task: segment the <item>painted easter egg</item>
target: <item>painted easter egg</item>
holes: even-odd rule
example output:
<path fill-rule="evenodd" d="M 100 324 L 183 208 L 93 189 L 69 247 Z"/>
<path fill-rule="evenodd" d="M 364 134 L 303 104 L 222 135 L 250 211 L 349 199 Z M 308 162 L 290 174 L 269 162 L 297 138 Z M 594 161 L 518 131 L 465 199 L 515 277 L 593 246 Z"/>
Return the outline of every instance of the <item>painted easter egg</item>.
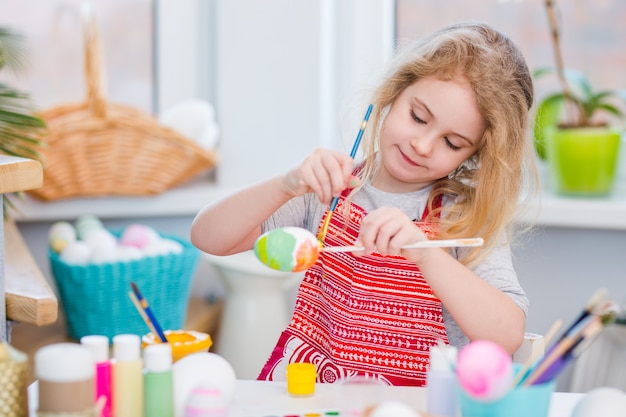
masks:
<path fill-rule="evenodd" d="M 67 264 L 76 265 L 84 265 L 88 264 L 91 258 L 92 253 L 92 249 L 84 242 L 80 240 L 76 240 L 68 243 L 59 254 L 61 260 Z"/>
<path fill-rule="evenodd" d="M 626 393 L 618 388 L 606 386 L 603 386 L 594 388 L 587 392 L 585 396 L 581 399 L 573 410 L 572 417 L 594 417 L 598 416 L 607 417 L 623 417 L 626 409 Z"/>
<path fill-rule="evenodd" d="M 318 258 L 320 250 L 320 245 L 317 239 L 312 233 L 305 229 L 296 227 L 286 227 L 274 229 L 263 234 L 257 239 L 254 245 L 254 253 L 260 261 L 271 268 L 282 271 L 287 271 L 296 272 L 303 271 L 311 267 Z"/>
<path fill-rule="evenodd" d="M 77 233 L 73 225 L 68 222 L 64 221 L 60 221 L 54 223 L 49 230 L 48 239 L 50 247 L 57 253 L 59 253 L 66 247 L 68 243 L 76 241 L 77 237 Z"/>
<path fill-rule="evenodd" d="M 133 246 L 142 249 L 155 242 L 161 239 L 157 231 L 150 227 L 142 224 L 131 224 L 126 226 L 120 237 L 120 244 L 126 246 Z"/>
<path fill-rule="evenodd" d="M 461 349 L 458 355 L 456 372 L 460 387 L 471 397 L 480 401 L 494 401 L 504 396 L 511 387 L 514 375 L 512 360 L 510 355 L 499 345 L 493 342 L 485 340 L 475 340 Z"/>
<path fill-rule="evenodd" d="M 407 404 L 403 402 L 395 400 L 386 400 L 377 405 L 373 408 L 369 414 L 365 413 L 369 417 L 421 417 L 421 414 L 416 410 L 415 410 Z"/>
<path fill-rule="evenodd" d="M 184 417 L 228 417 L 228 402 L 224 397 L 222 390 L 211 382 L 203 381 L 193 388 L 189 396 L 185 409 Z"/>
<path fill-rule="evenodd" d="M 104 228 L 103 224 L 97 216 L 89 214 L 81 215 L 75 222 L 75 228 L 77 233 L 77 237 L 82 240 L 89 231 L 95 229 L 99 229 Z"/>
<path fill-rule="evenodd" d="M 221 404 L 227 406 L 232 403 L 235 391 L 236 379 L 235 371 L 228 361 L 220 355 L 210 352 L 196 352 L 183 357 L 174 363 L 172 367 L 173 375 L 174 397 L 175 416 L 182 417 L 190 411 L 189 402 L 195 389 L 195 399 L 193 405 L 207 406 L 206 402 L 199 404 L 197 395 L 204 396 L 204 400 L 220 400 Z M 205 391 L 202 387 L 210 389 Z M 205 414 L 195 414 L 204 416 Z"/>

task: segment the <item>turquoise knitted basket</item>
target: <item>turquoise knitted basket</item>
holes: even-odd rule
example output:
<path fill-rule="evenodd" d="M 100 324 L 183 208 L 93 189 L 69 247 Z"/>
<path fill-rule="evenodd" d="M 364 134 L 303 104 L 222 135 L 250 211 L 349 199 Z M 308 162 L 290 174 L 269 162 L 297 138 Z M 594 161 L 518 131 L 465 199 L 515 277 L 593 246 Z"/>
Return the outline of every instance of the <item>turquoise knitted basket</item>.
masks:
<path fill-rule="evenodd" d="M 132 281 L 137 285 L 163 330 L 183 329 L 190 293 L 192 281 L 200 252 L 190 243 L 175 236 L 162 235 L 162 237 L 174 240 L 183 246 L 182 253 L 147 257 L 137 260 L 126 262 L 81 265 L 72 265 L 65 263 L 54 251 L 48 250 L 51 268 L 58 290 L 64 312 L 69 337 L 77 340 L 86 335 L 96 334 L 109 336 L 110 341 L 116 334 L 135 334 L 140 336 L 149 333 L 149 329 L 129 297 Z"/>

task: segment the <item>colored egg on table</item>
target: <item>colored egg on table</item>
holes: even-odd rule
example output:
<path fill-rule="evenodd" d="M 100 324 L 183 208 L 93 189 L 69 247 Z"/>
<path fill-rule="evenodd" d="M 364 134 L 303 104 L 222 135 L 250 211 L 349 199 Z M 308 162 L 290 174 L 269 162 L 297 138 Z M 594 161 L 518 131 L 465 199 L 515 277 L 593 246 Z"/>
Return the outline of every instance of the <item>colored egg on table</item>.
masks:
<path fill-rule="evenodd" d="M 218 400 L 223 404 L 228 405 L 232 403 L 235 391 L 236 379 L 235 371 L 228 361 L 221 356 L 211 352 L 196 352 L 187 355 L 175 362 L 172 367 L 173 375 L 175 416 L 185 416 L 185 412 L 194 411 L 189 409 L 189 402 L 195 390 L 194 405 L 206 406 L 205 400 Z M 209 388 L 208 392 L 201 387 Z M 196 397 L 200 394 L 203 399 Z M 199 386 L 202 392 L 198 391 Z"/>
<path fill-rule="evenodd" d="M 193 388 L 189 396 L 185 409 L 184 417 L 228 417 L 228 404 L 221 389 L 208 381 L 203 381 Z"/>
<path fill-rule="evenodd" d="M 572 417 L 594 417 L 598 416 L 607 417 L 623 417 L 626 409 L 626 393 L 619 388 L 607 386 L 602 386 L 591 389 L 587 392 L 585 396 L 581 399 L 573 410 Z"/>
<path fill-rule="evenodd" d="M 416 410 L 415 410 L 407 404 L 403 402 L 395 400 L 386 400 L 375 406 L 371 410 L 369 414 L 365 413 L 368 417 L 421 417 L 421 414 Z"/>
<path fill-rule="evenodd" d="M 271 268 L 282 271 L 298 272 L 310 268 L 318 258 L 320 250 L 320 245 L 317 239 L 312 233 L 305 229 L 297 227 L 285 227 L 271 230 L 261 235 L 256 241 L 254 245 L 254 253 L 260 261 Z"/>

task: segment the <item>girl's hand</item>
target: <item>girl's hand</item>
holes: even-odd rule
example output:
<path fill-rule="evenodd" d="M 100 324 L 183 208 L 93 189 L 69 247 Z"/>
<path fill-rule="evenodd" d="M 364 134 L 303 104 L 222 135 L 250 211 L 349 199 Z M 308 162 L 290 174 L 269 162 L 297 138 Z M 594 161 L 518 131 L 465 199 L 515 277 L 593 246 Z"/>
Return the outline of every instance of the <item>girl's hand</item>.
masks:
<path fill-rule="evenodd" d="M 382 207 L 364 216 L 362 220 L 358 241 L 356 244 L 365 248 L 364 251 L 353 252 L 357 256 L 362 256 L 377 251 L 383 255 L 400 255 L 405 257 L 418 263 L 425 254 L 428 249 L 402 249 L 403 246 L 427 239 L 425 235 L 407 215 L 398 208 L 388 207 Z"/>
<path fill-rule="evenodd" d="M 329 205 L 333 197 L 338 197 L 342 191 L 350 186 L 354 186 L 351 182 L 354 161 L 350 156 L 338 151 L 323 149 L 317 149 L 298 166 L 284 175 L 282 184 L 285 192 L 295 197 L 310 192 L 315 193 L 323 204 Z"/>

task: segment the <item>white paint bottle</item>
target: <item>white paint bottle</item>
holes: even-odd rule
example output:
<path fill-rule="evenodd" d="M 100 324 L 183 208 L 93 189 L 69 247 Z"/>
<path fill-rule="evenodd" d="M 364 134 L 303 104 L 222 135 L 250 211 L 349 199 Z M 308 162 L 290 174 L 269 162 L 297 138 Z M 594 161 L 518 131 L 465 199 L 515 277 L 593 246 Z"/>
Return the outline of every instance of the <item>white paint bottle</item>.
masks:
<path fill-rule="evenodd" d="M 113 417 L 139 417 L 144 415 L 143 390 L 143 361 L 141 357 L 141 342 L 139 336 L 132 334 L 121 334 L 113 337 L 112 388 L 113 386 Z"/>
<path fill-rule="evenodd" d="M 457 417 L 459 411 L 458 404 L 457 379 L 453 368 L 456 362 L 457 355 L 458 351 L 455 347 L 447 345 L 436 345 L 431 348 L 430 353 L 430 365 L 427 374 L 427 400 L 426 409 L 429 414 L 445 417 Z"/>

